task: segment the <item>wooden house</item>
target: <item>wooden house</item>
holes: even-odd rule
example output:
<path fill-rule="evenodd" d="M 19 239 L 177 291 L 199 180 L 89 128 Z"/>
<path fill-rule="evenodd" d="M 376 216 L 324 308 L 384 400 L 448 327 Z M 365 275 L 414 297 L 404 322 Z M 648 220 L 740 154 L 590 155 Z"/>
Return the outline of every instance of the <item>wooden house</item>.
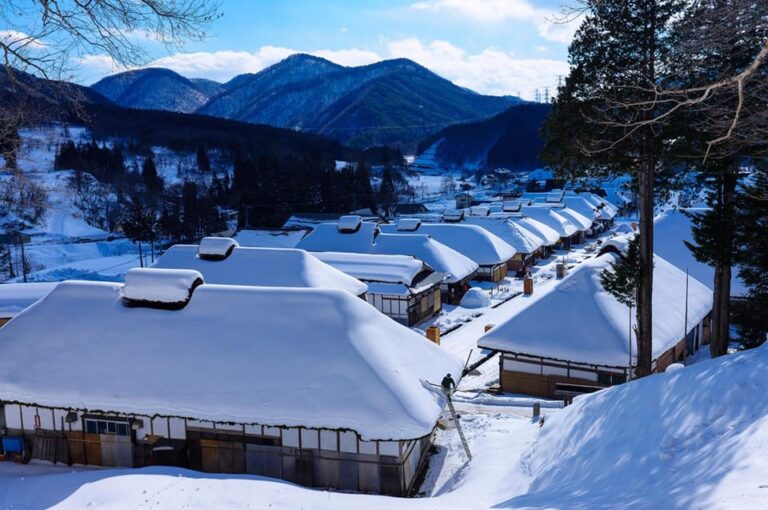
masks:
<path fill-rule="evenodd" d="M 441 392 L 431 389 L 424 381 L 438 383 L 447 372 L 458 374 L 462 363 L 419 334 L 387 318 L 349 292 L 331 289 L 277 288 L 202 284 L 202 274 L 192 271 L 141 269 L 128 272 L 125 283 L 63 282 L 47 296 L 0 330 L 0 357 L 5 364 L 0 376 L 0 416 L 3 436 L 23 439 L 25 457 L 58 463 L 118 467 L 173 465 L 214 473 L 245 473 L 287 480 L 305 486 L 403 496 L 410 492 L 425 461 L 445 399 Z"/>
<path fill-rule="evenodd" d="M 54 289 L 57 283 L 14 283 L 0 284 L 0 328 L 17 315 L 44 297 Z"/>
<path fill-rule="evenodd" d="M 465 191 L 455 194 L 455 205 L 456 209 L 465 209 L 471 206 L 473 201 L 473 197 L 471 193 Z"/>
<path fill-rule="evenodd" d="M 476 225 L 466 223 L 456 224 L 434 223 L 424 223 L 415 218 L 400 219 L 396 224 L 386 224 L 380 225 L 380 230 L 384 233 L 425 234 L 476 262 L 479 267 L 477 279 L 494 282 L 498 282 L 508 275 L 508 265 L 515 255 L 515 249 L 496 235 Z M 487 217 L 487 215 L 477 217 Z"/>
<path fill-rule="evenodd" d="M 411 256 L 363 254 L 328 252 L 319 252 L 313 255 L 326 264 L 368 285 L 366 297 L 367 301 L 387 316 L 407 326 L 414 326 L 438 314 L 442 308 L 440 286 L 445 276 L 435 271 L 422 261 Z"/>
<path fill-rule="evenodd" d="M 530 217 L 546 225 L 557 232 L 559 239 L 558 247 L 562 249 L 569 249 L 573 243 L 574 238 L 578 237 L 579 230 L 577 226 L 560 214 L 554 208 L 534 205 L 523 207 L 521 212 L 525 216 Z"/>
<path fill-rule="evenodd" d="M 603 289 L 600 282 L 600 273 L 609 268 L 616 255 L 608 253 L 588 260 L 576 266 L 564 279 L 540 286 L 534 294 L 520 299 L 511 318 L 488 332 L 478 342 L 479 347 L 500 353 L 500 382 L 503 391 L 544 397 L 569 399 L 573 396 L 624 382 L 634 377 L 637 357 L 636 341 L 633 331 L 635 320 L 632 311 Z M 655 258 L 653 298 L 653 371 L 663 372 L 668 365 L 678 361 L 708 342 L 712 294 L 706 286 L 692 278 L 688 283 L 688 294 L 686 299 L 686 274 L 659 256 Z"/>
<path fill-rule="evenodd" d="M 546 258 L 550 256 L 554 250 L 560 246 L 560 236 L 555 230 L 543 223 L 531 217 L 520 214 L 513 214 L 508 218 L 511 222 L 529 231 L 538 237 L 542 239 L 543 243 L 540 252 L 539 258 Z"/>
<path fill-rule="evenodd" d="M 427 235 L 421 234 L 387 234 L 383 233 L 377 236 L 371 252 L 375 254 L 404 255 L 411 256 L 422 261 L 439 273 L 443 274 L 444 278 L 441 284 L 441 302 L 452 304 L 458 304 L 465 293 L 469 288 L 469 282 L 476 278 L 479 267 L 477 263 L 467 257 Z"/>
<path fill-rule="evenodd" d="M 359 216 L 342 216 L 338 221 L 322 223 L 318 225 L 297 244 L 297 248 L 313 252 L 323 252 L 327 251 L 338 252 L 369 253 L 375 238 L 379 231 L 377 223 L 365 221 Z"/>
<path fill-rule="evenodd" d="M 281 287 L 325 288 L 346 290 L 357 296 L 365 297 L 367 287 L 364 283 L 345 273 L 321 261 L 306 251 L 297 249 L 265 248 L 254 248 L 240 247 L 235 240 L 227 238 L 204 238 L 199 245 L 174 245 L 158 258 L 153 267 L 167 269 L 188 269 L 200 272 L 207 283 L 218 284 Z M 215 249 L 214 242 L 220 243 L 222 248 L 229 246 L 225 249 Z"/>

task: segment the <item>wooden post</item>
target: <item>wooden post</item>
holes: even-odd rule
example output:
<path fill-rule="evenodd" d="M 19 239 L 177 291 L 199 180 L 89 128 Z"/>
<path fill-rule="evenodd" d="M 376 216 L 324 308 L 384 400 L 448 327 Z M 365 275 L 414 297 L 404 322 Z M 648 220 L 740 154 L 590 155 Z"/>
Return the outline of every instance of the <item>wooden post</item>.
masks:
<path fill-rule="evenodd" d="M 524 279 L 523 291 L 525 295 L 532 295 L 533 293 L 534 286 L 532 277 L 530 275 L 526 275 Z"/>
<path fill-rule="evenodd" d="M 537 402 L 533 404 L 533 418 L 537 418 L 540 416 L 541 412 L 541 404 Z"/>
<path fill-rule="evenodd" d="M 484 332 L 487 332 L 494 328 L 496 326 L 493 324 L 486 324 L 484 327 Z"/>

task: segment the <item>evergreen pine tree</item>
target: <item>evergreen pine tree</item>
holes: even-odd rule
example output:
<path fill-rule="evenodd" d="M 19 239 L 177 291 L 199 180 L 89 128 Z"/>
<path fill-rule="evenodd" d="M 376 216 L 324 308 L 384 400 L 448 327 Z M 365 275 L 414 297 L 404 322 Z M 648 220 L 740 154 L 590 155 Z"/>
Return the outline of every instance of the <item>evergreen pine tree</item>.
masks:
<path fill-rule="evenodd" d="M 197 166 L 200 172 L 205 173 L 211 173 L 211 166 L 210 162 L 205 146 L 202 144 L 198 144 L 196 151 L 196 158 Z"/>
<path fill-rule="evenodd" d="M 659 80 L 658 70 L 663 68 L 668 51 L 668 31 L 671 22 L 684 6 L 682 0 L 585 0 L 586 15 L 569 48 L 571 71 L 553 104 L 552 112 L 543 129 L 545 144 L 542 157 L 563 177 L 615 175 L 628 172 L 633 175 L 639 199 L 639 236 L 638 246 L 641 274 L 637 295 L 638 376 L 649 375 L 652 369 L 653 234 L 654 198 L 657 188 L 656 175 L 662 168 L 661 157 L 664 146 L 664 125 L 646 126 L 641 124 L 653 118 L 655 112 L 646 106 L 632 106 L 654 100 L 652 88 Z"/>
<path fill-rule="evenodd" d="M 386 166 L 383 171 L 382 178 L 378 194 L 378 202 L 380 206 L 380 210 L 384 217 L 390 217 L 397 202 L 397 197 L 391 166 Z"/>

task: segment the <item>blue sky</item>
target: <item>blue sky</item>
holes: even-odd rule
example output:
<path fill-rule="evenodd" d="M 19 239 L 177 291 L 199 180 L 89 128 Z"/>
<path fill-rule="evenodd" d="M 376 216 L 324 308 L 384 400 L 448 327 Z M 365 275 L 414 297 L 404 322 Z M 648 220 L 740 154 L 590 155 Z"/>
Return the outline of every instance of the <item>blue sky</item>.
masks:
<path fill-rule="evenodd" d="M 389 58 L 403 57 L 412 59 L 460 85 L 488 94 L 519 94 L 531 99 L 535 89 L 555 85 L 558 74 L 567 74 L 567 44 L 575 28 L 548 22 L 559 12 L 560 0 L 225 0 L 221 3 L 223 16 L 212 25 L 208 40 L 187 44 L 182 51 L 169 49 L 149 40 L 142 41 L 151 57 L 149 65 L 169 67 L 188 77 L 202 77 L 225 81 L 242 72 L 256 72 L 295 52 L 313 53 L 344 65 L 361 65 Z M 117 70 L 105 56 L 89 55 L 80 62 L 79 80 L 87 84 Z"/>

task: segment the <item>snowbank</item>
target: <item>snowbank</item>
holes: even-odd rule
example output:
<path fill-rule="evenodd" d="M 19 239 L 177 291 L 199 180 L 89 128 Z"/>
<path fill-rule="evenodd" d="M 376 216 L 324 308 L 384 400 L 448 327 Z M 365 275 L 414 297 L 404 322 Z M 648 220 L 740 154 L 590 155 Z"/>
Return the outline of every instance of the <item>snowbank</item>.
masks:
<path fill-rule="evenodd" d="M 489 307 L 492 303 L 490 297 L 482 288 L 472 287 L 465 294 L 460 303 L 460 307 L 471 309 Z"/>
<path fill-rule="evenodd" d="M 528 494 L 505 502 L 510 507 L 538 507 L 559 502 L 571 508 L 764 508 L 767 500 L 765 485 L 768 478 L 768 462 L 764 453 L 768 447 L 768 394 L 765 390 L 765 374 L 768 370 L 768 345 L 755 350 L 727 356 L 670 373 L 656 375 L 576 399 L 574 404 L 546 421 L 538 441 L 525 459 L 535 477 Z"/>

